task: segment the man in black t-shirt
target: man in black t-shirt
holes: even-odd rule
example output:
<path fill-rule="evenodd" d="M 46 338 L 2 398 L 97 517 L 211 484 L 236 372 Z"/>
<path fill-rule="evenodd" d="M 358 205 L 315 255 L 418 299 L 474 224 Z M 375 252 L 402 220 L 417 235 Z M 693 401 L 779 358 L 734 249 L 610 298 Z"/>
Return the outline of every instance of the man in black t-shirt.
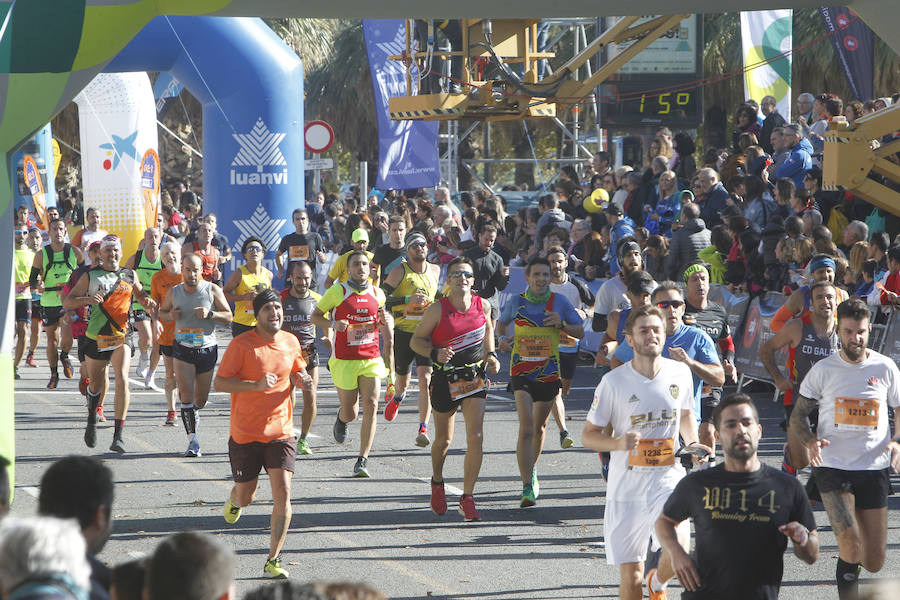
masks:
<path fill-rule="evenodd" d="M 275 260 L 277 272 L 275 276 L 279 279 L 284 278 L 284 288 L 291 287 L 287 275 L 291 270 L 285 268 L 285 263 L 282 256 L 287 252 L 287 266 L 294 262 L 302 261 L 307 263 L 311 270 L 311 289 L 315 289 L 317 285 L 317 269 L 316 260 L 321 263 L 326 262 L 325 247 L 321 237 L 318 233 L 309 232 L 309 217 L 304 209 L 295 209 L 292 214 L 292 218 L 296 231 L 283 237 L 276 251 Z"/>
<path fill-rule="evenodd" d="M 375 249 L 372 262 L 378 265 L 385 279 L 390 272 L 403 261 L 406 255 L 405 238 L 407 231 L 407 225 L 405 219 L 400 216 L 394 216 L 389 219 L 388 225 L 389 243 L 381 245 Z"/>
<path fill-rule="evenodd" d="M 681 597 L 686 600 L 777 600 L 783 572 L 783 555 L 790 537 L 795 555 L 808 564 L 814 563 L 818 556 L 819 546 L 813 514 L 804 489 L 796 479 L 760 462 L 756 453 L 762 430 L 755 405 L 747 394 L 732 394 L 722 400 L 713 412 L 717 438 L 723 447 L 725 461 L 722 465 L 692 473 L 680 481 L 666 503 L 656 525 L 657 536 L 663 548 L 671 557 L 673 568 L 686 590 Z M 687 518 L 693 518 L 696 538 L 695 560 L 685 552 L 677 540 L 675 527 Z M 664 591 L 651 589 L 650 599 L 664 597 Z"/>

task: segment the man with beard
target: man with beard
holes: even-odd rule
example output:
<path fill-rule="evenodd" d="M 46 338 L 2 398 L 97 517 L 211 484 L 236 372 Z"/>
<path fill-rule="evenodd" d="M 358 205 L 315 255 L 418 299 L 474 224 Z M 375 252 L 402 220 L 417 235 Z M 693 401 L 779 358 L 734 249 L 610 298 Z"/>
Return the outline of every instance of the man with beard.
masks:
<path fill-rule="evenodd" d="M 491 305 L 491 314 L 494 319 L 494 324 L 496 327 L 496 317 L 500 314 L 499 297 L 498 292 L 504 290 L 509 282 L 509 267 L 505 265 L 503 259 L 492 249 L 498 235 L 498 226 L 493 223 L 485 223 L 478 233 L 476 246 L 464 252 L 463 256 L 470 259 L 474 266 L 475 279 L 472 286 L 472 290 L 481 297 L 488 300 Z"/>
<path fill-rule="evenodd" d="M 802 486 L 796 479 L 762 463 L 756 455 L 762 431 L 756 407 L 747 394 L 733 394 L 723 399 L 713 411 L 716 437 L 722 446 L 725 457 L 724 465 L 690 474 L 680 481 L 666 502 L 662 513 L 656 522 L 656 532 L 665 552 L 670 555 L 675 572 L 686 589 L 681 598 L 692 600 L 731 598 L 777 599 L 783 572 L 783 557 L 789 538 L 795 555 L 810 565 L 818 558 L 819 545 L 812 510 Z M 693 519 L 696 536 L 696 561 L 692 558 L 678 542 L 675 528 L 689 518 Z"/>
<path fill-rule="evenodd" d="M 697 451 L 710 450 L 698 444 L 697 423 L 693 415 L 694 399 L 691 372 L 685 364 L 662 357 L 666 333 L 666 315 L 657 306 L 644 306 L 630 312 L 626 325 L 626 340 L 634 349 L 634 358 L 605 376 L 597 387 L 582 435 L 583 446 L 599 452 L 611 452 L 604 519 L 604 534 L 608 564 L 619 566 L 620 578 L 619 597 L 624 600 L 642 599 L 642 585 L 648 542 L 652 536 L 654 551 L 660 547 L 652 528 L 671 492 L 686 473 L 676 457 L 682 446 L 698 446 Z M 663 551 L 658 569 L 651 570 L 646 579 L 650 587 L 658 573 L 658 584 L 674 576 L 669 552 Z M 689 547 L 690 530 L 685 522 L 678 529 L 678 544 Z M 658 588 L 656 598 L 665 598 L 664 591 Z"/>
<path fill-rule="evenodd" d="M 592 327 L 595 332 L 606 332 L 608 315 L 615 310 L 625 308 L 630 305 L 626 292 L 627 287 L 625 280 L 630 273 L 644 269 L 643 268 L 640 246 L 632 236 L 621 239 L 614 250 L 622 270 L 602 284 L 595 297 Z"/>
<path fill-rule="evenodd" d="M 870 329 L 870 314 L 864 301 L 854 298 L 840 303 L 837 313 L 841 351 L 821 360 L 812 367 L 800 386 L 799 395 L 789 423 L 792 433 L 806 448 L 813 468 L 811 478 L 819 491 L 838 543 L 836 578 L 840 600 L 855 599 L 858 595 L 858 579 L 861 567 L 872 573 L 880 571 L 885 559 L 887 528 L 887 497 L 890 490 L 889 469 L 900 473 L 900 371 L 891 359 L 867 347 Z M 811 431 L 808 416 L 817 407 L 819 411 L 817 433 Z M 889 429 L 888 406 L 894 409 L 895 430 L 893 439 Z"/>

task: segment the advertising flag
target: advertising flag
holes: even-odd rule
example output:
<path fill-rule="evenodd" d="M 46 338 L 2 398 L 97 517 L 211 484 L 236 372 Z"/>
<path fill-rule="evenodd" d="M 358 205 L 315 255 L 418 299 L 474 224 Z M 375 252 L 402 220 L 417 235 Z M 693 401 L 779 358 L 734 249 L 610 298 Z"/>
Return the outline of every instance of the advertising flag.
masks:
<path fill-rule="evenodd" d="M 31 155 L 26 155 L 24 159 L 24 171 L 25 181 L 32 197 L 34 208 L 34 212 L 38 220 L 38 226 L 43 229 L 47 229 L 48 222 L 46 202 L 44 191 L 37 164 Z"/>
<path fill-rule="evenodd" d="M 745 97 L 760 102 L 764 96 L 773 96 L 777 102 L 777 111 L 790 122 L 791 98 L 792 9 L 779 10 L 740 12 L 741 30 L 744 64 Z"/>
<path fill-rule="evenodd" d="M 872 30 L 854 13 L 848 7 L 820 7 L 825 28 L 828 33 L 837 59 L 850 86 L 853 98 L 863 101 L 873 98 L 874 92 L 874 38 Z"/>
<path fill-rule="evenodd" d="M 151 148 L 146 151 L 143 156 L 141 162 L 141 193 L 143 204 L 146 226 L 148 228 L 155 227 L 157 223 L 157 219 L 159 211 L 160 185 L 160 162 L 157 152 Z"/>

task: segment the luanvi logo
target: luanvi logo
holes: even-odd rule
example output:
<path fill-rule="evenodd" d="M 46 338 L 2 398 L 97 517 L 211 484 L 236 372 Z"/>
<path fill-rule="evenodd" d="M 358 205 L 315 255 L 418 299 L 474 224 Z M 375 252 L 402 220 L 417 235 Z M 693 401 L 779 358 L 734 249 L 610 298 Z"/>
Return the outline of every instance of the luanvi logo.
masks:
<path fill-rule="evenodd" d="M 243 134 L 232 133 L 240 148 L 230 166 L 235 167 L 256 167 L 256 172 L 242 172 L 232 167 L 230 173 L 230 184 L 235 185 L 279 185 L 288 183 L 287 163 L 279 147 L 280 142 L 286 137 L 285 133 L 272 133 L 260 117 L 249 133 Z M 263 171 L 266 166 L 285 167 L 278 171 L 272 172 Z"/>

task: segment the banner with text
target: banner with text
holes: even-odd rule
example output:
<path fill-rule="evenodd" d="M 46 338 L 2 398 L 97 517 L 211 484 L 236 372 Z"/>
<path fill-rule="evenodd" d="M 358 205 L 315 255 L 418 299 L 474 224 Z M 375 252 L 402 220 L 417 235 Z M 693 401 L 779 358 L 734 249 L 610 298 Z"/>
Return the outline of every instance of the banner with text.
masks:
<path fill-rule="evenodd" d="M 872 30 L 854 13 L 848 7 L 820 7 L 825 28 L 828 33 L 837 59 L 850 86 L 853 98 L 863 101 L 873 98 L 874 76 L 874 38 Z"/>

